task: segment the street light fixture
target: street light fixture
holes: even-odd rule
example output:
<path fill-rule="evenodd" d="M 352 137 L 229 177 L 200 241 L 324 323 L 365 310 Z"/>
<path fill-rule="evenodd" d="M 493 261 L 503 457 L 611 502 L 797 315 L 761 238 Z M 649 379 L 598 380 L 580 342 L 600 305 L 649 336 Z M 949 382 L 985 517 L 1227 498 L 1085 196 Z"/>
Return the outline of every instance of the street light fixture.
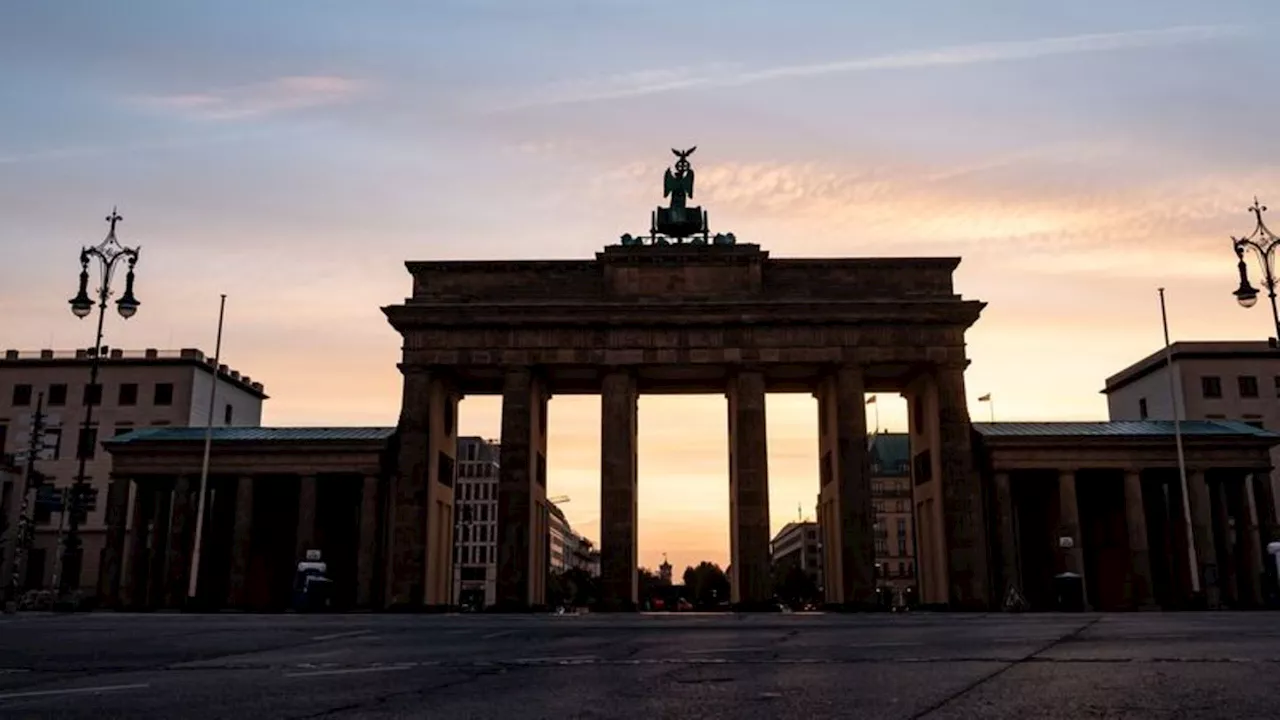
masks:
<path fill-rule="evenodd" d="M 82 319 L 91 315 L 96 299 L 99 312 L 94 346 L 90 352 L 90 377 L 86 393 L 84 418 L 77 447 L 78 470 L 71 489 L 71 500 L 67 505 L 69 513 L 68 530 L 64 540 L 60 579 L 58 591 L 64 607 L 70 602 L 72 610 L 77 604 L 71 594 L 79 587 L 81 566 L 80 512 L 86 499 L 86 464 L 92 445 L 89 440 L 95 405 L 101 402 L 101 391 L 98 382 L 105 316 L 108 299 L 112 296 L 111 283 L 118 263 L 123 260 L 128 264 L 124 294 L 115 302 L 119 314 L 126 319 L 135 315 L 140 305 L 133 292 L 135 266 L 139 256 L 140 247 L 131 248 L 121 245 L 116 237 L 116 226 L 122 219 L 114 208 L 106 220 L 109 224 L 109 233 L 99 245 L 83 248 L 80 254 L 81 270 L 77 295 L 69 301 L 73 315 Z M 90 259 L 98 260 L 100 284 L 92 297 L 88 292 Z"/>
<path fill-rule="evenodd" d="M 1277 308 L 1277 278 L 1275 265 L 1276 249 L 1280 244 L 1280 238 L 1270 231 L 1263 219 L 1262 214 L 1267 210 L 1266 206 L 1261 206 L 1255 196 L 1254 204 L 1248 209 L 1256 218 L 1256 228 L 1249 236 L 1241 238 L 1232 237 L 1233 249 L 1238 259 L 1237 266 L 1240 282 L 1239 287 L 1232 293 L 1243 308 L 1251 308 L 1257 303 L 1259 290 L 1250 283 L 1245 256 L 1246 250 L 1252 250 L 1259 262 L 1262 272 L 1262 280 L 1270 300 L 1276 332 L 1276 337 L 1280 340 L 1280 312 Z"/>

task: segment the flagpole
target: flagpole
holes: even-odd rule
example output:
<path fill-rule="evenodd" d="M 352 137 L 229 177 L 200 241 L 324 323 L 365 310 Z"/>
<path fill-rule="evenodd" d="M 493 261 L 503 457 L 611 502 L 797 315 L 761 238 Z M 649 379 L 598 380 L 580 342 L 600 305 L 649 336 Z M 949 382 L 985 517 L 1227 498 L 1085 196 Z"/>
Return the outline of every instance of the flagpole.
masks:
<path fill-rule="evenodd" d="M 207 489 L 216 393 L 219 380 L 220 355 L 225 311 L 226 294 L 221 294 L 219 316 L 211 385 L 210 390 L 200 480 L 195 534 L 191 559 L 187 597 L 189 605 L 196 598 L 198 585 L 198 572 L 201 553 L 203 528 L 208 494 Z"/>
<path fill-rule="evenodd" d="M 1165 345 L 1165 354 L 1170 398 L 1174 419 L 1174 430 L 1182 497 L 1182 506 L 1188 546 L 1188 560 L 1193 593 L 1199 593 L 1201 588 L 1195 540 L 1189 505 L 1190 501 L 1184 451 L 1180 429 L 1181 411 L 1174 374 L 1174 370 L 1166 308 L 1164 287 L 1158 289 L 1160 300 L 1162 322 Z"/>
<path fill-rule="evenodd" d="M 989 403 L 989 415 L 991 423 L 995 423 L 994 404 L 994 398 L 993 394 L 991 394 L 988 401 Z"/>

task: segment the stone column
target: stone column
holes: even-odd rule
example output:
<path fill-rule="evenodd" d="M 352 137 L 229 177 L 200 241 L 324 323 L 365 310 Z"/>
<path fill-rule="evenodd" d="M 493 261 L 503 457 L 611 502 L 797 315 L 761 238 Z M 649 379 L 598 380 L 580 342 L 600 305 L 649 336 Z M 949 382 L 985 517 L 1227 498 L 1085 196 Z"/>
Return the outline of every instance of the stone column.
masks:
<path fill-rule="evenodd" d="M 1187 477 L 1189 507 L 1191 518 L 1196 560 L 1199 570 L 1201 589 L 1210 608 L 1217 608 L 1221 602 L 1221 597 L 1217 563 L 1216 544 L 1213 529 L 1212 506 L 1205 470 L 1189 470 Z"/>
<path fill-rule="evenodd" d="M 529 367 L 508 368 L 504 377 L 498 504 L 498 563 L 496 583 L 496 599 L 498 607 L 506 609 L 527 609 L 545 604 L 545 578 L 549 568 L 547 557 L 547 539 L 541 518 L 546 506 L 545 472 L 545 433 L 543 413 L 546 405 L 541 383 Z"/>
<path fill-rule="evenodd" d="M 1253 607 L 1261 606 L 1263 599 L 1262 591 L 1264 580 L 1263 556 L 1265 552 L 1261 539 L 1258 514 L 1253 487 L 1258 480 L 1254 473 L 1247 473 L 1241 478 L 1241 489 L 1244 511 L 1244 527 L 1240 529 L 1244 546 L 1245 564 L 1243 570 L 1247 577 L 1247 593 L 1242 593 L 1243 599 Z"/>
<path fill-rule="evenodd" d="M 148 482 L 140 479 L 135 486 L 133 502 L 132 525 L 128 531 L 128 539 L 125 550 L 128 554 L 128 558 L 124 565 L 121 592 L 121 605 L 128 609 L 137 609 L 145 606 L 145 583 L 148 570 L 148 545 L 147 541 L 149 526 L 154 520 L 155 498 Z"/>
<path fill-rule="evenodd" d="M 1058 471 L 1059 511 L 1058 538 L 1070 538 L 1072 547 L 1059 549 L 1063 572 L 1070 572 L 1080 576 L 1082 590 L 1084 597 L 1085 610 L 1089 608 L 1088 593 L 1088 580 L 1086 576 L 1079 519 L 1078 498 L 1076 483 L 1076 471 L 1072 470 Z"/>
<path fill-rule="evenodd" d="M 372 606 L 375 599 L 376 565 L 377 561 L 379 518 L 379 477 L 372 475 L 363 477 L 358 531 L 359 545 L 357 552 L 357 577 L 356 600 L 357 607 L 368 608 Z"/>
<path fill-rule="evenodd" d="M 185 475 L 178 476 L 174 486 L 171 524 L 168 543 L 167 575 L 165 599 L 165 606 L 173 608 L 180 608 L 185 604 L 190 572 L 191 553 L 193 548 L 199 486 L 199 476 Z"/>
<path fill-rule="evenodd" d="M 766 439 L 765 385 L 763 373 L 757 370 L 741 370 L 730 380 L 728 392 L 728 420 L 730 461 L 731 593 L 731 604 L 758 608 L 768 602 L 772 596 L 769 543 L 768 466 Z"/>
<path fill-rule="evenodd" d="M 124 558 L 131 482 L 127 477 L 113 476 L 107 493 L 106 522 L 107 529 L 105 549 L 99 574 L 98 591 L 100 607 L 118 608 L 120 604 L 121 571 Z"/>
<path fill-rule="evenodd" d="M 147 586 L 144 597 L 143 608 L 156 609 L 164 604 L 167 585 L 168 552 L 172 519 L 173 493 L 172 483 L 167 479 L 156 479 L 152 487 L 154 495 L 154 519 L 148 535 L 148 557 Z"/>
<path fill-rule="evenodd" d="M 415 607 L 423 605 L 425 578 L 429 468 L 431 459 L 429 429 L 430 408 L 429 403 L 430 374 L 424 369 L 402 366 L 404 377 L 401 414 L 397 431 L 399 448 L 396 476 L 391 477 L 387 535 L 387 561 L 385 604 L 392 608 Z"/>
<path fill-rule="evenodd" d="M 1219 552 L 1217 557 L 1222 591 L 1227 604 L 1233 608 L 1239 602 L 1238 579 L 1235 550 L 1232 544 L 1228 495 L 1228 487 L 1229 477 L 1227 472 L 1221 472 L 1214 483 L 1209 486 L 1212 499 L 1211 505 L 1214 522 L 1215 544 Z"/>
<path fill-rule="evenodd" d="M 635 610 L 638 601 L 637 466 L 638 395 L 634 376 L 628 370 L 615 370 L 605 375 L 602 382 L 601 403 L 601 580 L 602 602 L 610 610 Z"/>
<path fill-rule="evenodd" d="M 827 459 L 829 479 L 820 493 L 825 523 L 824 535 L 832 546 L 824 564 L 826 599 L 828 603 L 850 607 L 869 607 L 875 603 L 875 572 L 874 515 L 871 494 L 865 415 L 865 388 L 862 368 L 848 365 L 839 368 L 824 382 L 819 408 L 825 414 L 828 433 L 823 455 Z"/>
<path fill-rule="evenodd" d="M 231 607 L 246 607 L 249 602 L 249 570 L 251 561 L 254 505 L 254 480 L 250 475 L 238 477 L 235 495 L 235 513 L 231 539 L 232 545 L 230 558 L 229 603 Z"/>
<path fill-rule="evenodd" d="M 1128 542 L 1130 558 L 1130 598 L 1137 609 L 1152 609 L 1156 607 L 1153 594 L 1153 587 L 1145 507 L 1140 470 L 1126 470 L 1124 474 L 1124 496 Z"/>
<path fill-rule="evenodd" d="M 1021 580 L 1018 539 L 1015 518 L 1014 504 L 1009 472 L 997 472 L 994 474 L 995 508 L 997 513 L 996 526 L 999 535 L 998 542 L 1001 558 L 1001 583 L 999 587 L 1003 593 L 1008 593 L 1009 588 L 1016 588 L 1020 595 L 1023 591 Z"/>
<path fill-rule="evenodd" d="M 298 513 L 296 527 L 295 562 L 302 560 L 305 556 L 305 552 L 310 549 L 319 549 L 316 542 L 317 538 L 318 480 L 314 474 L 299 476 Z"/>
<path fill-rule="evenodd" d="M 989 556 L 981 479 L 973 460 L 973 440 L 965 393 L 963 365 L 942 365 L 935 372 L 938 408 L 938 445 L 936 449 L 940 462 L 940 487 L 948 572 L 948 601 L 952 608 L 982 610 L 993 606 L 990 594 Z"/>

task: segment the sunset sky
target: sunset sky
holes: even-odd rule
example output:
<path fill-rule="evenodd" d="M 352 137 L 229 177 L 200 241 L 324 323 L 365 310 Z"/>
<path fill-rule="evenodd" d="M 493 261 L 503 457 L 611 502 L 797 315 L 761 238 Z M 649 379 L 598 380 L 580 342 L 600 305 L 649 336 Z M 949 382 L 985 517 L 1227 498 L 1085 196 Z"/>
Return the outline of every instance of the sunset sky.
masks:
<path fill-rule="evenodd" d="M 993 393 L 997 419 L 1105 419 L 1102 379 L 1162 343 L 1156 287 L 1167 287 L 1174 339 L 1265 339 L 1270 327 L 1266 308 L 1238 309 L 1230 236 L 1250 233 L 1253 195 L 1280 208 L 1280 69 L 1274 46 L 1280 7 L 1262 0 L 1079 2 L 908 0 L 892 3 L 611 0 L 253 1 L 209 2 L 8 2 L 0 26 L 0 288 L 1 346 L 25 349 L 86 347 L 94 328 L 70 315 L 80 245 L 100 242 L 112 204 L 124 215 L 120 240 L 143 247 L 136 286 L 142 309 L 132 321 L 109 318 L 106 344 L 127 348 L 213 347 L 219 292 L 229 294 L 223 361 L 267 384 L 270 425 L 390 425 L 399 413 L 398 338 L 379 311 L 411 291 L 404 260 L 586 258 L 624 233 L 645 230 L 672 148 L 695 145 L 696 195 L 715 226 L 782 257 L 959 255 L 958 290 L 990 304 L 969 336 L 968 392 L 974 419 L 988 418 L 978 395 Z M 723 396 L 641 399 L 641 564 L 728 560 L 726 411 Z M 564 510 L 576 527 L 598 538 L 599 404 L 595 397 L 552 400 L 549 492 L 572 496 Z M 774 528 L 813 510 L 817 491 L 815 402 L 808 396 L 769 396 L 770 490 Z M 463 401 L 462 432 L 497 437 L 499 403 L 492 397 Z M 889 395 L 879 401 L 881 427 L 904 430 L 904 403 Z"/>

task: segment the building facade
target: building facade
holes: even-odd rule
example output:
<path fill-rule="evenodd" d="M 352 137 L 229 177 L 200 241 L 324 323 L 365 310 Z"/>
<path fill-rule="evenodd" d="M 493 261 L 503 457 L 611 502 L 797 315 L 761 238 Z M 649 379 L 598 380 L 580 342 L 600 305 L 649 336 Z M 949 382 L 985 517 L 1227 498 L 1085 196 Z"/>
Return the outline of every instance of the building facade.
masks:
<path fill-rule="evenodd" d="M 1280 351 L 1267 342 L 1178 342 L 1171 345 L 1172 365 L 1171 369 L 1164 350 L 1157 351 L 1108 378 L 1105 384 L 1110 420 L 1175 420 L 1174 403 L 1170 391 L 1171 372 L 1181 412 L 1176 418 L 1186 420 L 1223 420 L 1236 421 L 1271 430 L 1280 430 Z M 1280 494 L 1280 447 L 1273 452 L 1271 480 L 1272 494 Z"/>
<path fill-rule="evenodd" d="M 500 455 L 500 443 L 472 435 L 458 438 L 456 497 L 458 525 L 455 531 L 454 570 L 455 574 L 454 603 L 462 607 L 482 609 L 496 603 L 497 549 L 497 499 Z"/>
<path fill-rule="evenodd" d="M 1053 610 L 1065 601 L 1079 609 L 1110 610 L 1257 607 L 1276 593 L 1275 580 L 1264 567 L 1266 538 L 1275 536 L 1275 501 L 1267 475 L 1280 434 L 1231 421 L 1186 421 L 1181 424 L 1187 493 L 1183 493 L 1173 422 L 1149 420 L 1109 422 L 975 423 L 975 453 L 988 490 L 993 576 L 1005 604 L 1020 604 L 1033 610 Z M 939 541 L 930 527 L 919 528 L 919 545 L 926 549 Z M 920 579 L 924 588 L 947 579 L 926 569 Z M 1061 588 L 1064 572 L 1073 575 L 1083 587 Z"/>
<path fill-rule="evenodd" d="M 915 604 L 917 598 L 915 532 L 912 505 L 912 486 L 910 460 L 910 439 L 907 433 L 876 433 L 869 437 L 869 453 L 872 502 L 875 515 L 875 549 L 878 601 L 885 605 Z"/>
<path fill-rule="evenodd" d="M 0 452 L 19 455 L 27 450 L 36 403 L 43 404 L 45 418 L 44 447 L 35 465 L 53 491 L 31 491 L 35 536 L 19 572 L 24 590 L 56 586 L 61 556 L 60 540 L 68 520 L 59 501 L 76 478 L 79 447 L 87 448 L 86 475 L 90 487 L 88 512 L 80 524 L 83 552 L 79 587 L 91 588 L 99 574 L 99 564 L 106 538 L 106 495 L 111 464 L 110 456 L 102 450 L 101 441 L 141 428 L 204 426 L 208 418 L 211 384 L 217 382 L 213 422 L 218 426 L 260 426 L 265 392 L 262 384 L 224 365 L 214 369 L 212 359 L 197 349 L 125 351 L 111 348 L 101 359 L 98 388 L 88 387 L 91 358 L 88 351 L 5 351 L 0 363 Z M 93 423 L 87 436 L 81 431 L 86 406 L 90 401 L 95 402 Z"/>
<path fill-rule="evenodd" d="M 796 567 L 804 571 L 820 591 L 823 586 L 822 557 L 819 523 L 811 522 L 789 522 L 775 535 L 770 544 L 771 560 L 776 572 L 784 572 L 787 567 Z"/>

